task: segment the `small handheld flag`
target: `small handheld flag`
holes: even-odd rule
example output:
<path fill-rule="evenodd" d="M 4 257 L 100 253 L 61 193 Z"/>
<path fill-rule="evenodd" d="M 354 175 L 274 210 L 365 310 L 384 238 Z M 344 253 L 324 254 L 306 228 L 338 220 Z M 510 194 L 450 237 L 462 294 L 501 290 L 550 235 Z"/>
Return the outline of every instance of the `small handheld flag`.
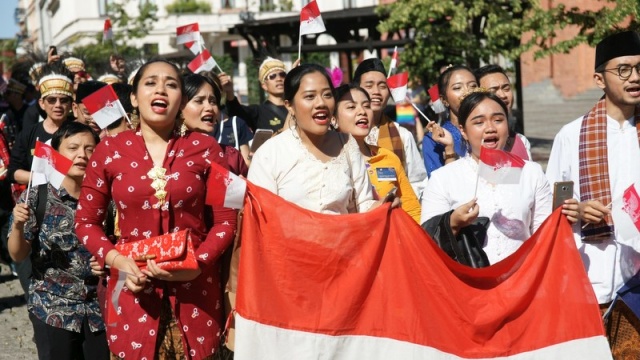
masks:
<path fill-rule="evenodd" d="M 113 40 L 113 33 L 111 21 L 108 17 L 106 20 L 105 18 L 103 33 L 103 45 L 105 41 Z"/>
<path fill-rule="evenodd" d="M 393 74 L 394 74 L 399 62 L 399 57 L 398 50 L 397 46 L 396 46 L 392 55 L 392 58 L 390 64 L 389 71 L 387 76 L 389 77 Z"/>
<path fill-rule="evenodd" d="M 440 113 L 445 112 L 446 108 L 442 102 L 439 95 L 438 85 L 436 84 L 429 88 L 428 93 L 430 97 L 432 104 L 431 106 L 435 113 Z"/>
<path fill-rule="evenodd" d="M 188 68 L 194 73 L 197 74 L 203 71 L 211 71 L 213 68 L 218 66 L 217 63 L 208 50 L 205 49 L 199 54 L 188 64 Z M 222 71 L 219 67 L 217 68 Z"/>
<path fill-rule="evenodd" d="M 52 148 L 51 146 L 37 140 L 36 143 L 31 170 L 32 173 L 36 173 L 43 174 L 43 177 L 34 178 L 30 185 L 37 186 L 49 182 L 58 190 L 61 186 L 64 178 L 73 164 L 73 162 L 62 155 Z"/>
<path fill-rule="evenodd" d="M 176 40 L 176 44 L 184 44 L 188 42 L 196 42 L 200 40 L 200 35 L 199 26 L 198 22 L 186 25 L 176 28 L 177 35 Z"/>
<path fill-rule="evenodd" d="M 640 234 L 640 194 L 640 183 L 633 183 L 624 192 L 622 196 L 619 196 L 612 201 L 612 213 L 615 223 L 615 228 L 621 236 L 623 244 L 626 240 L 637 239 Z"/>
<path fill-rule="evenodd" d="M 305 6 L 301 9 L 300 18 L 299 41 L 299 47 L 298 58 L 302 57 L 301 56 L 301 47 L 302 43 L 301 39 L 303 35 L 322 33 L 326 31 L 326 30 L 320 11 L 317 4 L 315 0 L 312 0 Z"/>
<path fill-rule="evenodd" d="M 94 120 L 102 130 L 115 121 L 123 117 L 128 117 L 117 95 L 110 84 L 96 91 L 85 98 L 82 101 Z"/>
<path fill-rule="evenodd" d="M 215 163 L 211 163 L 211 171 L 207 183 L 206 204 L 214 206 L 241 209 L 244 204 L 244 199 L 247 186 L 246 181 L 230 171 Z"/>
<path fill-rule="evenodd" d="M 392 76 L 387 79 L 387 84 L 390 90 L 391 94 L 393 98 L 396 103 L 401 103 L 406 101 L 407 90 L 408 82 L 408 72 L 403 72 Z"/>
<path fill-rule="evenodd" d="M 483 178 L 488 182 L 494 184 L 515 184 L 519 183 L 522 170 L 525 164 L 524 160 L 517 156 L 505 151 L 495 149 L 491 149 L 481 146 L 480 155 L 478 166 L 478 176 Z"/>

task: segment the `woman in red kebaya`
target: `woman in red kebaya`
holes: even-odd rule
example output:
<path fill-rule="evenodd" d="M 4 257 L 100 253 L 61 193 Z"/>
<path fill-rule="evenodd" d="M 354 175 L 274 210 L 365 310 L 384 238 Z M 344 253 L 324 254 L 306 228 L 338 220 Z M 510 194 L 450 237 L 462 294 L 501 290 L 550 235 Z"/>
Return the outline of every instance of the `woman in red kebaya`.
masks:
<path fill-rule="evenodd" d="M 131 100 L 140 122 L 137 130 L 124 132 L 105 140 L 97 147 L 84 180 L 76 218 L 76 231 L 80 239 L 102 264 L 126 273 L 125 286 L 118 299 L 118 306 L 113 315 L 107 312 L 107 332 L 110 350 L 117 358 L 138 359 L 172 358 L 201 359 L 210 358 L 218 348 L 223 322 L 218 258 L 231 243 L 235 231 L 236 215 L 232 209 L 213 209 L 214 221 L 210 231 L 203 220 L 207 179 L 211 171 L 210 164 L 214 162 L 228 168 L 220 147 L 213 137 L 197 132 L 188 132 L 181 137 L 176 125 L 179 112 L 185 105 L 182 79 L 176 66 L 163 60 L 155 60 L 143 65 L 134 78 Z M 160 269 L 154 260 L 147 260 L 147 270 L 141 270 L 133 260 L 120 254 L 104 233 L 102 226 L 108 204 L 113 198 L 118 211 L 118 222 L 121 232 L 120 243 L 131 242 L 190 228 L 196 239 L 195 244 L 199 268 L 195 270 L 169 271 Z M 107 301 L 111 307 L 111 296 L 115 281 L 110 279 Z"/>

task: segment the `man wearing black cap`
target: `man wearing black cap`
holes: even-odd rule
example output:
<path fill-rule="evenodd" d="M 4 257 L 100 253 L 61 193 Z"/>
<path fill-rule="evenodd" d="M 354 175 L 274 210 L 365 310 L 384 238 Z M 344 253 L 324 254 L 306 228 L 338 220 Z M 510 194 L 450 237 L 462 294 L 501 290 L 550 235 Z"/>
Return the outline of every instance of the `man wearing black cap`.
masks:
<path fill-rule="evenodd" d="M 640 112 L 638 106 L 640 102 L 640 34 L 633 32 L 624 32 L 607 37 L 597 45 L 594 78 L 596 85 L 604 91 L 604 95 L 588 113 L 563 127 L 555 138 L 547 168 L 547 176 L 550 183 L 569 180 L 574 182 L 574 196 L 579 202 L 579 206 L 570 206 L 575 212 L 579 221 L 574 225 L 574 236 L 599 303 L 602 309 L 607 309 L 618 291 L 640 268 L 640 237 L 626 238 L 619 232 L 619 226 L 624 219 L 611 211 L 612 200 L 620 199 L 630 185 L 640 182 L 640 166 L 636 166 L 640 158 Z M 625 358 L 640 359 L 640 322 L 622 301 L 617 301 L 608 320 L 607 329 L 614 357 L 625 351 Z"/>
<path fill-rule="evenodd" d="M 371 107 L 373 111 L 373 127 L 366 141 L 370 144 L 385 148 L 392 151 L 399 157 L 403 164 L 408 178 L 414 190 L 419 196 L 422 192 L 423 182 L 427 175 L 426 169 L 411 132 L 403 127 L 397 125 L 383 113 L 391 94 L 387 84 L 386 71 L 382 62 L 376 58 L 363 60 L 354 72 L 353 83 L 357 84 L 368 92 L 371 99 Z"/>

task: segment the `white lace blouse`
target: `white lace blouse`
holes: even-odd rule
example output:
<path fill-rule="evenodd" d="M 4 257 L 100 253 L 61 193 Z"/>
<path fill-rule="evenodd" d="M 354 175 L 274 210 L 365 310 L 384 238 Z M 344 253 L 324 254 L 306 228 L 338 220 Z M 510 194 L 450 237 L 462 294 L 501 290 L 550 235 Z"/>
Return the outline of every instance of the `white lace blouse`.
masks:
<path fill-rule="evenodd" d="M 374 202 L 372 192 L 372 188 L 366 172 L 364 160 L 354 139 L 350 136 L 339 155 L 326 162 L 322 162 L 309 152 L 299 139 L 297 134 L 290 130 L 286 130 L 269 140 L 254 154 L 248 175 L 248 180 L 257 185 L 269 190 L 277 195 L 306 209 L 327 214 L 342 214 L 367 211 Z"/>
<path fill-rule="evenodd" d="M 552 194 L 547 180 L 541 168 L 537 163 L 526 161 L 521 176 L 519 184 L 504 184 L 492 185 L 480 177 L 477 192 L 477 203 L 479 207 L 479 216 L 488 217 L 491 221 L 483 247 L 491 264 L 495 264 L 513 253 L 532 235 L 550 214 L 552 209 Z M 421 224 L 433 217 L 454 209 L 472 200 L 476 185 L 478 163 L 468 155 L 433 172 L 423 194 Z"/>

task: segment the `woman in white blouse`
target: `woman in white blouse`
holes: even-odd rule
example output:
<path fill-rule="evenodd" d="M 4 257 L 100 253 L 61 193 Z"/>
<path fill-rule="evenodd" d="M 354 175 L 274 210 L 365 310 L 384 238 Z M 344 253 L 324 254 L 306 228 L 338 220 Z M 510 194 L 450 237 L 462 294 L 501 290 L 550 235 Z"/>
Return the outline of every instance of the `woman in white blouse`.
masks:
<path fill-rule="evenodd" d="M 466 96 L 459 107 L 459 126 L 463 137 L 471 151 L 466 156 L 433 172 L 423 195 L 421 223 L 451 210 L 450 225 L 455 236 L 461 228 L 471 224 L 478 216 L 488 217 L 490 221 L 483 247 L 491 265 L 496 263 L 513 253 L 534 233 L 552 211 L 552 196 L 549 185 L 541 168 L 537 163 L 526 161 L 518 184 L 493 184 L 478 176 L 478 162 L 481 146 L 494 149 L 503 149 L 508 138 L 507 107 L 496 95 L 488 92 L 478 91 Z M 474 198 L 477 183 L 477 193 Z"/>
<path fill-rule="evenodd" d="M 324 68 L 315 64 L 304 64 L 291 70 L 287 75 L 284 82 L 284 96 L 290 119 L 290 126 L 277 136 L 269 140 L 254 154 L 248 176 L 248 180 L 306 209 L 327 214 L 343 214 L 367 211 L 380 204 L 373 200 L 372 187 L 365 170 L 365 163 L 356 142 L 351 136 L 328 130 L 335 107 L 334 90 L 332 83 Z"/>

